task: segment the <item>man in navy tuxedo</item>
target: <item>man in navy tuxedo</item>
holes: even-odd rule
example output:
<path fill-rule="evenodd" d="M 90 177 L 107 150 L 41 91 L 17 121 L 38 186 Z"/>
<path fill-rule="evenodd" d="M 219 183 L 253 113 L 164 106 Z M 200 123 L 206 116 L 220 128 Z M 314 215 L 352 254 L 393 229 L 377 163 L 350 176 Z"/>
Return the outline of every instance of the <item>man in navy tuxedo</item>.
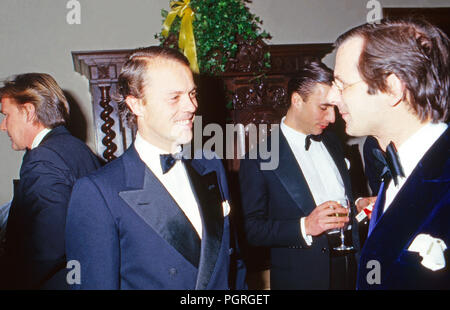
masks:
<path fill-rule="evenodd" d="M 20 74 L 0 88 L 1 111 L 4 116 L 0 126 L 1 131 L 6 131 L 11 140 L 13 150 L 26 150 L 20 170 L 20 181 L 16 187 L 7 222 L 5 255 L 1 263 L 0 278 L 4 289 L 67 289 L 66 276 L 66 265 L 64 241 L 64 233 L 67 207 L 73 185 L 77 179 L 86 175 L 99 167 L 99 163 L 96 157 L 84 143 L 71 135 L 65 127 L 69 114 L 69 106 L 61 89 L 50 75 L 39 73 Z"/>
<path fill-rule="evenodd" d="M 246 237 L 250 245 L 270 248 L 271 263 L 270 276 L 270 289 L 353 289 L 356 273 L 355 251 L 359 248 L 357 225 L 353 219 L 351 223 L 352 229 L 346 233 L 348 246 L 353 243 L 354 251 L 336 252 L 332 249 L 340 243 L 339 233 L 329 234 L 330 230 L 342 227 L 350 221 L 346 210 L 335 201 L 347 197 L 350 201 L 353 214 L 355 213 L 348 170 L 339 141 L 331 132 L 325 130 L 335 119 L 334 107 L 326 99 L 333 77 L 332 71 L 320 62 L 312 62 L 305 65 L 288 83 L 288 97 L 291 103 L 288 112 L 281 122 L 280 128 L 273 130 L 268 139 L 268 146 L 272 145 L 271 139 L 279 137 L 279 153 L 271 150 L 271 154 L 279 154 L 279 165 L 274 169 L 263 169 L 262 164 L 274 158 L 265 159 L 259 156 L 254 160 L 248 157 L 240 162 L 240 178 L 242 205 Z M 335 217 L 336 213 L 346 214 L 344 217 Z"/>
<path fill-rule="evenodd" d="M 191 159 L 180 158 L 181 145 L 191 142 L 194 116 L 197 108 L 196 89 L 188 60 L 177 50 L 155 46 L 136 50 L 124 65 L 118 80 L 119 106 L 128 122 L 137 124 L 136 140 L 123 155 L 95 173 L 81 180 L 75 185 L 69 207 L 66 230 L 68 259 L 78 261 L 81 272 L 78 283 L 74 280 L 73 288 L 90 289 L 245 289 L 245 269 L 241 260 L 237 260 L 236 274 L 230 274 L 230 264 L 237 251 L 229 221 L 229 193 L 224 169 L 219 159 Z"/>
<path fill-rule="evenodd" d="M 336 104 L 346 123 L 346 133 L 356 136 L 371 135 L 377 139 L 381 148 L 385 153 L 379 151 L 374 154 L 383 165 L 382 174 L 383 179 L 370 221 L 369 234 L 361 253 L 357 285 L 359 289 L 448 289 L 450 285 L 449 251 L 450 241 L 450 137 L 448 127 L 450 76 L 449 39 L 441 30 L 424 21 L 400 20 L 383 20 L 377 24 L 366 24 L 355 28 L 342 35 L 336 42 L 337 49 L 334 86 L 330 92 L 330 101 Z"/>

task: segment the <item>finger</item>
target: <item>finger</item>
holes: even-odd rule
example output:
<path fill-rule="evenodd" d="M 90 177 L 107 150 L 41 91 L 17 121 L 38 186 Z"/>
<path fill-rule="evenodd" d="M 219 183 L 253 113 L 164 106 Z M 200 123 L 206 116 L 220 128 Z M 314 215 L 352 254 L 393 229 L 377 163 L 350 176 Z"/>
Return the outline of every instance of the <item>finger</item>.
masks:
<path fill-rule="evenodd" d="M 368 198 L 364 198 L 359 201 L 359 206 L 363 208 L 370 204 L 370 200 Z"/>
<path fill-rule="evenodd" d="M 322 204 L 320 209 L 323 210 L 335 209 L 342 208 L 346 209 L 345 207 L 336 202 L 327 202 L 326 204 Z"/>
<path fill-rule="evenodd" d="M 318 214 L 322 217 L 326 217 L 333 216 L 337 217 L 336 214 L 342 214 L 346 215 L 349 213 L 348 209 L 341 207 L 335 207 L 331 208 L 328 208 L 323 210 Z"/>
<path fill-rule="evenodd" d="M 314 209 L 312 213 L 314 213 L 318 218 L 326 216 L 336 211 L 332 211 L 334 210 L 339 206 L 331 203 L 325 203 L 316 207 L 316 209 Z"/>
<path fill-rule="evenodd" d="M 325 209 L 335 208 L 340 206 L 340 204 L 335 201 L 328 201 L 326 202 L 325 202 L 318 206 L 318 208 L 319 208 L 324 210 Z"/>
<path fill-rule="evenodd" d="M 376 195 L 375 197 L 370 197 L 369 200 L 369 205 L 371 203 L 375 203 L 375 202 L 377 199 Z"/>
<path fill-rule="evenodd" d="M 356 206 L 356 208 L 358 212 L 358 213 L 365 208 L 364 207 L 364 206 L 362 202 L 359 202 Z"/>
<path fill-rule="evenodd" d="M 334 223 L 330 224 L 325 224 L 321 227 L 323 227 L 325 231 L 327 230 L 343 228 L 345 225 L 346 224 L 338 223 Z"/>
<path fill-rule="evenodd" d="M 319 220 L 319 222 L 321 225 L 330 224 L 345 224 L 349 222 L 349 217 L 345 216 L 347 217 L 327 217 Z"/>
<path fill-rule="evenodd" d="M 357 206 L 358 212 L 359 212 L 370 205 L 370 204 L 375 202 L 376 201 L 376 197 L 368 197 L 360 200 Z"/>

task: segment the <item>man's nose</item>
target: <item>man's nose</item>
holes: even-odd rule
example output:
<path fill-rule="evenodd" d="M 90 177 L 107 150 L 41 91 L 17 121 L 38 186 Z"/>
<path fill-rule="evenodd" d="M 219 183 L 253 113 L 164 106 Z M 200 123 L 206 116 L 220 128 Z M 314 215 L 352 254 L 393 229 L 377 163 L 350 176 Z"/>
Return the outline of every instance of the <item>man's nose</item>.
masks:
<path fill-rule="evenodd" d="M 327 110 L 326 120 L 330 123 L 334 123 L 335 121 L 335 112 L 334 105 L 333 107 L 329 107 Z"/>
<path fill-rule="evenodd" d="M 327 95 L 327 100 L 329 103 L 339 107 L 339 106 L 341 102 L 341 95 L 339 90 L 333 85 L 332 86 Z"/>
<path fill-rule="evenodd" d="M 5 131 L 7 130 L 6 123 L 6 118 L 4 115 L 3 117 L 0 124 L 0 129 L 1 131 Z"/>
<path fill-rule="evenodd" d="M 198 105 L 196 97 L 188 96 L 187 95 L 183 103 L 184 111 L 187 112 L 195 113 L 195 112 L 197 109 Z"/>

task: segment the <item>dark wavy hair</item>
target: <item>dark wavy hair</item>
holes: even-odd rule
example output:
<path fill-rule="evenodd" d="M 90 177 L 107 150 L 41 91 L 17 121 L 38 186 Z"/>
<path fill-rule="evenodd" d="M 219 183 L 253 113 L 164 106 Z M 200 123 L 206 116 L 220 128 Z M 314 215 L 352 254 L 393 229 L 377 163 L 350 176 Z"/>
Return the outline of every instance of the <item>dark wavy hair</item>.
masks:
<path fill-rule="evenodd" d="M 42 73 L 28 73 L 15 76 L 4 82 L 4 86 L 0 90 L 0 99 L 8 97 L 15 100 L 20 109 L 24 103 L 30 103 L 34 105 L 36 113 L 36 120 L 48 128 L 53 128 L 67 123 L 69 116 L 69 105 L 63 92 L 53 77 L 48 74 Z"/>
<path fill-rule="evenodd" d="M 287 91 L 289 103 L 291 101 L 292 95 L 295 92 L 299 94 L 305 102 L 312 91 L 314 87 L 317 83 L 322 83 L 331 86 L 333 79 L 333 71 L 321 62 L 317 61 L 311 61 L 306 63 L 291 78 L 288 83 Z"/>
<path fill-rule="evenodd" d="M 363 49 L 359 60 L 358 69 L 362 79 L 369 85 L 368 94 L 374 94 L 378 91 L 387 92 L 388 88 L 386 80 L 390 74 L 394 74 L 403 82 L 406 89 L 403 99 L 408 101 L 418 118 L 423 121 L 430 118 L 434 122 L 447 121 L 449 114 L 449 96 L 450 78 L 449 55 L 449 39 L 443 31 L 424 20 L 418 19 L 384 19 L 378 24 L 365 24 L 354 28 L 341 35 L 335 42 L 336 49 L 350 38 L 359 36 L 364 39 Z"/>
<path fill-rule="evenodd" d="M 159 58 L 176 61 L 189 67 L 189 61 L 182 53 L 175 49 L 157 46 L 151 46 L 134 50 L 122 68 L 118 80 L 117 92 L 114 96 L 114 100 L 118 103 L 119 112 L 123 120 L 126 120 L 128 126 L 132 127 L 136 125 L 136 117 L 132 111 L 129 108 L 125 101 L 128 96 L 132 96 L 138 99 L 143 99 L 145 91 L 145 88 L 148 84 L 145 78 L 147 71 L 151 65 L 151 61 Z"/>

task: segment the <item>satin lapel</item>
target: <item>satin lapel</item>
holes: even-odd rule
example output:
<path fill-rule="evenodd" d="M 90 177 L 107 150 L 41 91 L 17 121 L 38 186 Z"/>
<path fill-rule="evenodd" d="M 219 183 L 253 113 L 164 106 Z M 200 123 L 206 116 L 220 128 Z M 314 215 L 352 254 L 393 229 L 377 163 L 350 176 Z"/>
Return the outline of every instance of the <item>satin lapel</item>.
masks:
<path fill-rule="evenodd" d="M 280 129 L 279 134 L 279 166 L 274 171 L 287 191 L 298 206 L 298 207 L 302 209 L 305 215 L 309 215 L 315 207 L 315 203 L 313 197 L 306 180 L 285 137 Z M 276 134 L 277 132 L 271 133 Z"/>
<path fill-rule="evenodd" d="M 222 200 L 218 183 L 217 176 L 215 171 L 202 175 L 199 172 L 192 164 L 194 161 L 185 160 L 185 164 L 186 170 L 199 206 L 203 227 L 203 231 L 201 243 L 201 250 L 199 267 L 196 286 L 196 289 L 206 289 L 215 267 L 219 254 L 222 241 L 224 220 L 223 217 Z"/>
<path fill-rule="evenodd" d="M 133 189 L 119 192 L 119 195 L 134 211 L 148 225 L 162 238 L 188 260 L 193 266 L 198 267 L 200 254 L 200 240 L 194 228 L 183 212 L 165 188 L 157 178 L 139 158 L 136 151 L 123 159 L 125 162 L 129 160 L 125 166 L 125 170 L 128 186 L 131 182 L 138 186 Z M 140 178 L 140 185 L 136 184 Z M 139 166 L 142 170 L 138 171 Z M 143 178 L 139 176 L 143 174 Z"/>
<path fill-rule="evenodd" d="M 329 135 L 325 134 L 323 136 L 323 143 L 327 149 L 335 164 L 339 172 L 344 183 L 345 191 L 348 198 L 352 201 L 351 183 L 348 170 L 342 152 L 332 140 Z"/>
<path fill-rule="evenodd" d="M 409 177 L 387 210 L 379 219 L 371 234 L 366 241 L 364 246 L 362 255 L 368 259 L 377 258 L 383 266 L 383 261 L 391 261 L 396 258 L 403 249 L 411 243 L 416 233 L 430 214 L 435 206 L 434 199 L 439 199 L 448 192 L 449 176 L 444 173 L 445 167 L 448 163 L 450 157 L 448 131 L 447 130 L 434 146 L 428 151 Z M 385 250 L 385 244 L 384 240 L 389 240 L 389 250 Z M 378 254 L 383 252 L 383 257 Z"/>

